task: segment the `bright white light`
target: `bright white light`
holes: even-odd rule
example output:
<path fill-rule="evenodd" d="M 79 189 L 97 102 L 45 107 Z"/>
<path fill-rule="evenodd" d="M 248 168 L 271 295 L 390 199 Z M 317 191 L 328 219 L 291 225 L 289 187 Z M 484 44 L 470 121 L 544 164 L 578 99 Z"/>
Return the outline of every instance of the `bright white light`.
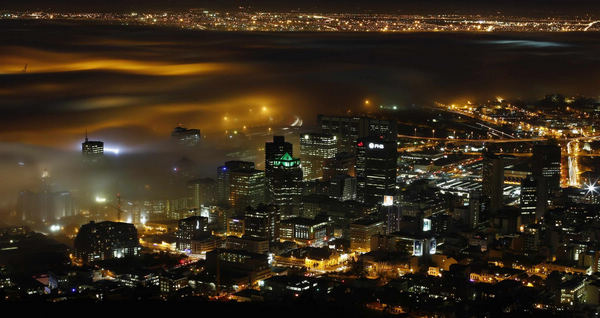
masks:
<path fill-rule="evenodd" d="M 384 196 L 384 197 L 382 205 L 385 206 L 392 206 L 393 204 L 393 196 L 385 195 Z"/>
<path fill-rule="evenodd" d="M 118 155 L 120 151 L 118 148 L 104 148 L 105 153 L 106 152 L 110 152 L 116 155 Z"/>
<path fill-rule="evenodd" d="M 50 231 L 53 232 L 57 232 L 61 230 L 61 226 L 56 224 L 50 226 Z"/>
<path fill-rule="evenodd" d="M 598 192 L 598 188 L 595 181 L 594 183 L 591 182 L 584 185 L 584 186 L 587 191 L 586 195 L 587 194 L 589 194 L 593 195 L 597 193 Z"/>
<path fill-rule="evenodd" d="M 99 203 L 104 203 L 106 202 L 106 198 L 98 196 L 96 196 L 95 199 L 96 202 Z"/>

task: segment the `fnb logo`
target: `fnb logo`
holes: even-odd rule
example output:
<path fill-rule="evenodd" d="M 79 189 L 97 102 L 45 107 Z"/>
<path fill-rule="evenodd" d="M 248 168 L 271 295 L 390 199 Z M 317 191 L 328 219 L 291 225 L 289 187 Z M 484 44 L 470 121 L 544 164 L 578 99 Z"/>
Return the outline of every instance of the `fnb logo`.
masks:
<path fill-rule="evenodd" d="M 368 146 L 371 149 L 384 149 L 384 145 L 383 144 L 369 143 Z"/>

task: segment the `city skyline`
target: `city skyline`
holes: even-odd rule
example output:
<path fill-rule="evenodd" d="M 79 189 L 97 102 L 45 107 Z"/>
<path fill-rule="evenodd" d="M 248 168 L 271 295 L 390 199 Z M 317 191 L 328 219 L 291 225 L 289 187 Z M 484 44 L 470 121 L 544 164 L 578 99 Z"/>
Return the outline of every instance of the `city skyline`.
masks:
<path fill-rule="evenodd" d="M 0 9 L 0 194 L 0 304 L 108 305 L 130 303 L 145 310 L 148 304 L 187 305 L 204 314 L 217 307 L 220 315 L 239 314 L 323 316 L 483 317 L 506 316 L 591 316 L 600 313 L 600 95 L 597 79 L 600 75 L 600 3 L 586 0 L 482 1 L 236 1 L 52 1 L 10 1 Z"/>

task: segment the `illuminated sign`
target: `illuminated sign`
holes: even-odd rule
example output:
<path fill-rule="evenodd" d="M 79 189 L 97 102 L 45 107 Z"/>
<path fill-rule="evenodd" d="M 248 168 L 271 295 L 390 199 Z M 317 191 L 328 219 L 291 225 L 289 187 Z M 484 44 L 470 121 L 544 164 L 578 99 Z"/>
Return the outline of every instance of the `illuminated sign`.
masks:
<path fill-rule="evenodd" d="M 414 240 L 413 247 L 413 256 L 422 256 L 423 254 L 423 242 L 420 240 Z"/>
<path fill-rule="evenodd" d="M 392 206 L 393 204 L 393 196 L 385 195 L 383 199 L 383 204 L 381 205 L 386 206 Z"/>
<path fill-rule="evenodd" d="M 437 247 L 437 243 L 435 238 L 432 238 L 430 242 L 430 249 L 429 254 L 432 255 L 436 253 Z"/>
<path fill-rule="evenodd" d="M 424 232 L 432 230 L 431 229 L 432 223 L 431 219 L 424 218 L 423 221 L 423 230 Z"/>
<path fill-rule="evenodd" d="M 368 146 L 371 149 L 384 149 L 384 145 L 383 144 L 369 143 Z"/>
<path fill-rule="evenodd" d="M 357 146 L 359 147 L 363 147 L 364 145 L 364 144 L 362 141 L 358 143 Z"/>

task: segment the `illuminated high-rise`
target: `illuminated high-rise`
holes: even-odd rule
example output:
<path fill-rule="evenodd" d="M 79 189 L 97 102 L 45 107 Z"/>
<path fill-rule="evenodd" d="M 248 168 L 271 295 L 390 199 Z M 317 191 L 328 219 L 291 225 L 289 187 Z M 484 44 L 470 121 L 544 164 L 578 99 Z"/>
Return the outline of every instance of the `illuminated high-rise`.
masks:
<path fill-rule="evenodd" d="M 531 175 L 522 181 L 521 186 L 520 199 L 521 221 L 524 224 L 528 224 L 535 223 L 535 221 L 540 219 L 544 215 L 547 208 L 547 196 L 546 183 L 541 181 L 539 177 L 537 178 Z"/>
<path fill-rule="evenodd" d="M 216 200 L 218 205 L 225 206 L 230 206 L 231 182 L 231 172 L 238 170 L 254 170 L 254 162 L 240 161 L 227 161 L 224 165 L 217 168 L 216 193 Z"/>
<path fill-rule="evenodd" d="M 82 153 L 86 161 L 91 162 L 95 162 L 99 160 L 103 157 L 104 151 L 104 143 L 101 141 L 90 141 L 86 132 L 85 140 L 82 144 Z"/>
<path fill-rule="evenodd" d="M 280 237 L 280 229 L 281 215 L 276 205 L 267 205 L 261 204 L 254 208 L 250 207 L 247 208 L 244 216 L 245 228 L 245 235 L 254 238 L 267 240 L 272 242 L 274 241 L 278 241 Z"/>
<path fill-rule="evenodd" d="M 337 150 L 337 137 L 332 135 L 317 133 L 305 133 L 300 135 L 300 157 L 302 161 L 303 176 L 305 180 L 319 179 L 323 178 L 323 167 L 326 159 L 329 159 L 335 157 Z"/>
<path fill-rule="evenodd" d="M 350 116 L 336 116 L 318 115 L 318 124 L 324 134 L 328 134 L 336 136 L 338 140 L 338 152 L 349 152 L 354 153 L 356 149 L 354 145 L 359 138 L 374 136 L 383 136 L 387 139 L 392 139 L 396 138 L 398 130 L 396 121 L 392 120 L 380 119 L 368 117 Z"/>
<path fill-rule="evenodd" d="M 285 141 L 285 136 L 274 136 L 272 142 L 265 142 L 265 172 L 267 191 L 267 197 L 269 200 L 273 200 L 272 193 L 273 195 L 273 186 L 271 182 L 273 178 L 274 162 L 278 160 L 285 154 L 293 155 L 293 145 L 290 143 Z"/>
<path fill-rule="evenodd" d="M 278 207 L 283 215 L 299 215 L 301 211 L 302 184 L 303 174 L 299 158 L 293 158 L 290 154 L 286 153 L 278 159 L 272 162 L 272 169 L 271 177 L 268 181 L 270 185 L 270 196 L 272 203 Z"/>
<path fill-rule="evenodd" d="M 534 145 L 533 150 L 532 163 L 533 169 L 533 175 L 546 183 L 547 192 L 556 192 L 560 189 L 561 167 L 561 150 L 560 146 L 551 144 L 545 144 L 543 145 Z"/>
<path fill-rule="evenodd" d="M 357 158 L 356 165 L 357 187 L 357 194 L 358 200 L 370 204 L 377 204 L 383 201 L 384 196 L 394 194 L 396 190 L 397 162 L 398 155 L 396 142 L 390 141 L 383 138 L 373 137 L 359 138 L 355 145 Z"/>
<path fill-rule="evenodd" d="M 264 171 L 253 169 L 235 169 L 229 172 L 230 181 L 229 182 L 229 201 L 231 206 L 237 210 L 241 211 L 242 210 L 249 206 L 254 207 L 265 202 L 265 176 Z"/>

